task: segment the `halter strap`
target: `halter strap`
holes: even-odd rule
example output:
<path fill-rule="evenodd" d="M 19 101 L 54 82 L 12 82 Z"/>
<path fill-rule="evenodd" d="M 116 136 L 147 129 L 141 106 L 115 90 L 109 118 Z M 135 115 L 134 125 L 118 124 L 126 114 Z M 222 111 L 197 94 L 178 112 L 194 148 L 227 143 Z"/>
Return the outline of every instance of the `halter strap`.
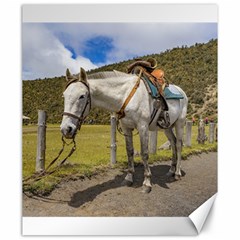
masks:
<path fill-rule="evenodd" d="M 91 108 L 91 99 L 90 90 L 89 86 L 87 82 L 80 81 L 79 79 L 73 79 L 69 81 L 66 86 L 65 89 L 71 84 L 78 81 L 85 85 L 87 87 L 88 91 L 88 96 L 87 96 L 88 98 L 82 112 L 80 116 L 78 116 L 69 112 L 63 112 L 62 116 L 68 116 L 74 118 L 78 120 L 78 129 L 80 130 L 82 124 L 85 118 L 83 116 L 85 112 L 88 105 L 89 103 L 89 112 Z"/>
<path fill-rule="evenodd" d="M 76 119 L 80 121 L 84 118 L 80 117 L 78 117 L 78 116 L 68 112 L 63 112 L 63 114 L 61 115 L 65 116 L 69 116 Z"/>

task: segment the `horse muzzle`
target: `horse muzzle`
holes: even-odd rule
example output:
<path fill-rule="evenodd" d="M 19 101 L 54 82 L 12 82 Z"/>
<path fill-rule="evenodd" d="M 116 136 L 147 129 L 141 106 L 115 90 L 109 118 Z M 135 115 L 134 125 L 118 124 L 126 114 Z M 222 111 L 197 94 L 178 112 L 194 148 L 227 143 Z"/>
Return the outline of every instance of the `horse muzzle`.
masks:
<path fill-rule="evenodd" d="M 66 139 L 73 139 L 75 137 L 77 130 L 76 126 L 72 125 L 63 125 L 65 126 L 61 126 L 60 131 L 61 129 L 61 132 Z"/>

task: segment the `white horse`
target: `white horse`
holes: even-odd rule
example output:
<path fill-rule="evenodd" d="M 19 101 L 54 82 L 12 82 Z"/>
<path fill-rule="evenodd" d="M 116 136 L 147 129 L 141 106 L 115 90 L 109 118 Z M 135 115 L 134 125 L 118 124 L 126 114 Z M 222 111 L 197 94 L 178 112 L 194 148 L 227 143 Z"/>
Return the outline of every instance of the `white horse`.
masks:
<path fill-rule="evenodd" d="M 134 167 L 134 153 L 132 131 L 136 128 L 139 133 L 141 145 L 141 155 L 144 166 L 144 173 L 143 192 L 150 192 L 152 187 L 151 180 L 151 172 L 148 164 L 149 152 L 148 154 L 149 132 L 149 124 L 153 107 L 153 100 L 147 91 L 144 83 L 135 75 L 123 73 L 115 71 L 111 72 L 103 72 L 87 75 L 85 71 L 81 67 L 79 75 L 71 75 L 68 68 L 66 74 L 67 85 L 64 94 L 64 111 L 61 126 L 61 133 L 67 138 L 74 138 L 84 119 L 90 112 L 91 107 L 98 107 L 113 112 L 118 112 L 134 87 L 137 81 L 140 81 L 136 91 L 125 108 L 124 110 L 125 116 L 120 119 L 121 127 L 125 135 L 126 146 L 128 161 L 128 171 L 123 183 L 129 186 L 133 183 Z M 164 131 L 172 146 L 172 162 L 171 167 L 167 175 L 176 177 L 177 179 L 181 177 L 181 155 L 183 132 L 186 117 L 188 100 L 186 95 L 183 90 L 177 87 L 184 97 L 176 100 L 167 100 L 169 109 L 170 127 Z M 173 132 L 173 126 L 175 128 L 176 136 Z"/>

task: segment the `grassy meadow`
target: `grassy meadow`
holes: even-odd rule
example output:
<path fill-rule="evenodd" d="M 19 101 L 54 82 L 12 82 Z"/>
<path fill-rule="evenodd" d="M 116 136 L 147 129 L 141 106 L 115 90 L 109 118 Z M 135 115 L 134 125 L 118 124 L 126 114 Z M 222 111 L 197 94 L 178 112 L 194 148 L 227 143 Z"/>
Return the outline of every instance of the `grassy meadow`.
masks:
<path fill-rule="evenodd" d="M 29 191 L 35 193 L 44 195 L 50 193 L 60 181 L 70 179 L 77 179 L 83 177 L 90 176 L 98 171 L 102 171 L 108 167 L 110 162 L 110 125 L 83 125 L 80 132 L 79 131 L 76 137 L 77 149 L 67 161 L 64 166 L 52 175 L 45 178 L 39 181 L 23 187 L 23 191 Z M 23 179 L 31 175 L 35 172 L 35 164 L 37 148 L 37 126 L 23 126 L 22 133 L 22 159 L 23 163 L 22 168 Z M 59 125 L 47 125 L 46 146 L 46 159 L 45 166 L 47 166 L 57 155 L 62 146 L 61 135 Z M 203 145 L 199 145 L 196 140 L 197 138 L 197 126 L 193 126 L 192 139 L 192 147 L 183 147 L 182 155 L 184 160 L 189 154 L 196 154 L 205 151 L 210 151 L 217 150 L 217 143 L 210 144 L 207 142 Z M 113 167 L 127 167 L 127 160 L 125 146 L 125 141 L 123 136 L 117 133 L 117 164 Z M 158 150 L 156 155 L 150 155 L 150 159 L 149 162 L 169 160 L 171 159 L 171 150 Z M 158 133 L 158 147 L 167 141 L 167 139 L 162 131 Z M 135 151 L 140 152 L 140 142 L 139 137 L 137 134 L 134 138 L 134 143 Z M 70 150 L 72 146 L 68 146 L 60 159 L 63 159 Z M 139 162 L 141 161 L 140 157 L 135 157 L 135 162 Z M 208 127 L 206 127 L 206 133 L 208 136 Z"/>

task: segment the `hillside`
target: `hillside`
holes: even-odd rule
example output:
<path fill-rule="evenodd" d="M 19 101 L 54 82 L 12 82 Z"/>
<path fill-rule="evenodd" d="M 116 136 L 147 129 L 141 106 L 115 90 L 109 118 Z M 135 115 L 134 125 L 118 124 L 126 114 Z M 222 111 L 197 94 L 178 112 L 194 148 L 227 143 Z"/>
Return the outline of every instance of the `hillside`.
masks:
<path fill-rule="evenodd" d="M 169 82 L 180 86 L 186 93 L 189 99 L 188 117 L 194 116 L 198 118 L 200 115 L 216 119 L 217 117 L 217 40 L 212 40 L 205 44 L 196 44 L 190 47 L 185 46 L 174 48 L 165 52 L 141 57 L 143 60 L 153 56 L 158 62 L 158 67 L 162 68 L 165 72 L 165 76 Z M 63 107 L 63 101 L 62 94 L 65 82 L 65 76 L 46 79 L 48 78 L 31 81 L 23 81 L 23 115 L 30 116 L 32 124 L 37 122 L 37 109 L 43 109 L 47 111 L 48 115 L 48 122 L 51 123 L 61 122 Z M 105 124 L 109 122 L 109 113 L 103 111 L 99 109 L 93 109 L 87 120 L 94 120 L 94 123 L 101 124 Z M 109 65 L 90 71 L 89 73 L 100 71 L 115 70 L 123 71 L 125 72 L 128 65 L 133 62 L 133 60 L 129 60 Z"/>

